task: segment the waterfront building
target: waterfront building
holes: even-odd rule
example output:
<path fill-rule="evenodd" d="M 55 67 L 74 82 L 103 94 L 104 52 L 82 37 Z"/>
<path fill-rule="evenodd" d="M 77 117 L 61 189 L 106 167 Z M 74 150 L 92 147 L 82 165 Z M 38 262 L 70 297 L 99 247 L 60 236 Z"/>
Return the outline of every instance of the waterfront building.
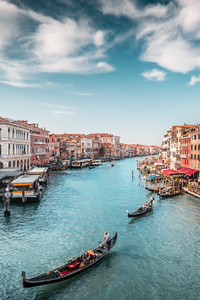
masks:
<path fill-rule="evenodd" d="M 99 153 L 100 157 L 113 158 L 115 157 L 115 149 L 114 145 L 113 145 L 109 143 L 101 143 L 100 146 Z"/>
<path fill-rule="evenodd" d="M 22 124 L 14 120 L 9 119 L 0 117 L 0 168 L 7 167 L 14 167 L 20 168 L 23 170 L 28 170 L 30 167 L 31 156 L 30 145 L 30 128 L 28 128 Z"/>
<path fill-rule="evenodd" d="M 172 159 L 170 162 L 170 168 L 172 169 L 176 169 L 180 168 L 182 163 L 181 158 L 181 146 L 182 142 L 181 141 L 182 137 L 187 129 L 192 130 L 190 129 L 194 128 L 194 125 L 190 125 L 184 124 L 185 125 L 177 126 L 172 126 L 170 131 L 169 129 L 170 137 L 170 151 L 172 151 L 173 153 L 170 153 L 170 159 Z M 175 150 L 176 148 L 176 152 L 174 155 L 174 148 Z M 176 146 L 174 145 L 175 143 L 176 145 Z"/>
<path fill-rule="evenodd" d="M 121 158 L 125 158 L 126 156 L 126 145 L 124 143 L 120 143 L 120 156 Z"/>
<path fill-rule="evenodd" d="M 18 120 L 17 123 L 22 124 L 27 127 L 30 131 L 31 145 L 31 166 L 38 165 L 36 166 L 41 166 L 46 163 L 49 163 L 49 150 L 48 146 L 49 138 L 49 131 L 44 128 L 40 128 L 37 123 L 33 123 L 31 124 L 26 120 Z"/>
<path fill-rule="evenodd" d="M 81 157 L 84 158 L 93 158 L 93 152 L 92 139 L 86 137 L 82 137 L 84 138 L 81 138 Z"/>
<path fill-rule="evenodd" d="M 33 123 L 35 124 L 30 124 L 31 128 L 31 164 L 41 166 L 46 163 L 49 163 L 49 151 L 48 147 L 49 135 L 49 131 L 45 129 L 47 128 L 42 128 L 38 127 L 38 124 L 37 124 Z"/>
<path fill-rule="evenodd" d="M 200 170 L 200 124 L 198 125 L 197 125 L 195 129 L 190 133 L 191 141 L 191 152 L 190 167 L 193 169 Z"/>
<path fill-rule="evenodd" d="M 92 145 L 93 159 L 98 159 L 99 157 L 99 142 L 98 138 L 94 138 L 93 140 L 92 138 Z"/>
<path fill-rule="evenodd" d="M 171 132 L 167 131 L 164 133 L 164 137 L 162 141 L 162 156 L 164 160 L 166 160 L 170 158 L 170 133 Z"/>
<path fill-rule="evenodd" d="M 184 167 L 190 167 L 191 150 L 191 142 L 190 129 L 186 129 L 183 133 L 182 137 L 181 138 L 181 166 Z"/>
<path fill-rule="evenodd" d="M 77 158 L 77 152 L 76 141 L 63 141 L 64 144 L 65 142 L 66 152 L 66 157 L 63 157 L 61 154 L 61 158 L 71 159 L 72 160 Z"/>
<path fill-rule="evenodd" d="M 60 141 L 59 143 L 60 139 L 58 138 L 57 138 L 55 134 L 50 134 L 49 137 L 49 141 L 48 145 L 49 151 L 49 159 L 50 163 L 52 161 L 57 161 L 60 157 Z"/>
<path fill-rule="evenodd" d="M 177 166 L 176 163 L 176 141 L 172 140 L 170 144 L 170 169 L 175 170 Z"/>
<path fill-rule="evenodd" d="M 105 145 L 109 145 L 109 144 L 114 146 L 114 153 L 113 157 L 120 157 L 120 137 L 112 134 L 104 133 L 93 133 L 86 136 L 91 139 L 98 138 L 100 146 Z"/>
<path fill-rule="evenodd" d="M 82 157 L 82 148 L 81 139 L 85 137 L 85 135 L 81 134 L 69 134 L 63 133 L 65 134 L 50 134 L 54 136 L 54 140 L 58 142 L 59 142 L 60 153 L 60 157 L 63 158 L 70 158 L 77 159 Z M 69 143 L 68 148 L 67 146 L 67 142 L 70 142 L 71 142 L 71 144 Z M 69 151 L 71 153 L 71 157 L 69 153 Z M 73 143 L 75 144 L 72 144 Z"/>

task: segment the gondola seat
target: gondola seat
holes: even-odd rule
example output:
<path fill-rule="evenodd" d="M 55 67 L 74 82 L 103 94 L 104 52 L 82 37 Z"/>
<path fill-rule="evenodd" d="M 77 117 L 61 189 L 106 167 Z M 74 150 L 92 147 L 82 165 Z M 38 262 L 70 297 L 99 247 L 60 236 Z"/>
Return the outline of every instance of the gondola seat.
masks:
<path fill-rule="evenodd" d="M 75 264 L 69 264 L 68 267 L 69 269 L 73 269 L 79 266 L 80 264 L 80 262 L 76 262 Z"/>

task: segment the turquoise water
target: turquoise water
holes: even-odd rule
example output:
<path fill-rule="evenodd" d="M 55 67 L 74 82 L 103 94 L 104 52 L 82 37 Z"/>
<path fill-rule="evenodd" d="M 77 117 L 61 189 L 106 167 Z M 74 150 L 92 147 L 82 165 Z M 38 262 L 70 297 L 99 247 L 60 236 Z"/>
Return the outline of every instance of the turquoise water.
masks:
<path fill-rule="evenodd" d="M 156 198 L 154 210 L 141 218 L 133 219 L 128 219 L 125 212 L 134 210 L 150 198 L 149 192 L 145 190 L 143 186 L 138 184 L 138 172 L 136 168 L 136 160 L 132 158 L 116 162 L 115 166 L 111 168 L 110 162 L 94 169 L 71 170 L 51 173 L 49 184 L 40 204 L 23 205 L 11 205 L 11 217 L 3 217 L 3 206 L 0 212 L 0 272 L 1 276 L 0 285 L 0 299 L 57 299 L 161 299 L 165 300 L 172 299 L 200 299 L 200 201 L 186 194 L 164 199 Z M 103 239 L 103 233 L 106 229 L 112 237 L 117 229 L 118 239 L 115 246 L 103 261 L 85 273 L 66 282 L 26 289 L 21 286 L 21 270 L 26 271 L 26 277 L 32 277 L 50 270 L 66 263 L 69 258 L 78 256 L 86 250 L 97 247 L 99 241 Z M 134 177 L 132 181 L 132 170 L 134 170 Z"/>

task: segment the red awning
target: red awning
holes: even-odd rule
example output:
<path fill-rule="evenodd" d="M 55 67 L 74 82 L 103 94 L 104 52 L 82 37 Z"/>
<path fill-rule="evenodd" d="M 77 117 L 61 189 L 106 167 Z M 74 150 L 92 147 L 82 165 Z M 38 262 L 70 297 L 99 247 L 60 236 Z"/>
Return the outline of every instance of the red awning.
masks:
<path fill-rule="evenodd" d="M 181 173 L 181 172 L 169 169 L 164 169 L 166 170 L 162 170 L 162 171 L 164 174 L 169 176 L 174 175 L 180 175 Z"/>
<path fill-rule="evenodd" d="M 181 172 L 189 176 L 193 175 L 195 173 L 199 171 L 197 170 L 196 170 L 188 168 L 182 168 L 178 170 L 180 171 L 178 172 Z"/>

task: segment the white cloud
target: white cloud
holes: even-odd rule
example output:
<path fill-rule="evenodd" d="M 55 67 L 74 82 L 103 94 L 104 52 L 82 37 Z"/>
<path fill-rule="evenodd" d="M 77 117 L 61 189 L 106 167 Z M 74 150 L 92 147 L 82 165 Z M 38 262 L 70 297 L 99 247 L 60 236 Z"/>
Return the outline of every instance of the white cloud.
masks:
<path fill-rule="evenodd" d="M 98 63 L 97 62 L 97 67 L 98 67 L 100 71 L 101 69 L 101 72 L 110 72 L 115 71 L 115 68 L 103 61 L 102 61 Z"/>
<path fill-rule="evenodd" d="M 149 80 L 156 81 L 164 81 L 166 78 L 166 73 L 162 71 L 157 69 L 154 69 L 150 71 L 147 71 L 141 74 L 144 77 Z"/>
<path fill-rule="evenodd" d="M 198 45 L 200 41 L 200 0 L 181 0 L 171 1 L 166 5 L 156 4 L 158 5 L 145 6 L 141 9 L 136 6 L 135 2 L 128 0 L 116 0 L 101 0 L 102 6 L 102 11 L 106 14 L 112 14 L 118 17 L 123 16 L 127 17 L 135 21 L 137 25 L 132 37 L 143 42 L 142 52 L 140 57 L 142 61 L 157 63 L 160 66 L 174 72 L 186 73 L 192 70 L 200 68 L 200 51 Z"/>
<path fill-rule="evenodd" d="M 103 31 L 99 30 L 94 34 L 94 44 L 97 46 L 102 46 L 104 43 L 104 35 L 105 35 Z"/>
<path fill-rule="evenodd" d="M 117 16 L 125 16 L 132 19 L 136 19 L 147 16 L 151 16 L 158 17 L 158 18 L 165 15 L 168 9 L 168 7 L 167 6 L 163 6 L 159 4 L 153 5 L 149 5 L 144 8 L 143 6 L 142 9 L 137 8 L 136 3 L 130 0 L 100 0 L 102 6 L 102 10 L 104 14 L 111 14 Z"/>
<path fill-rule="evenodd" d="M 199 76 L 195 77 L 197 76 L 191 76 L 191 79 L 189 83 L 187 84 L 191 86 L 192 86 L 199 82 L 200 82 L 200 74 Z"/>
<path fill-rule="evenodd" d="M 76 112 L 74 111 L 70 111 L 56 110 L 50 110 L 49 112 L 53 114 L 53 116 L 57 118 L 61 118 L 65 116 L 70 115 L 76 114 Z"/>
<path fill-rule="evenodd" d="M 26 81 L 33 80 L 37 81 L 38 75 L 42 73 L 69 73 L 86 74 L 106 72 L 111 72 L 115 69 L 105 62 L 103 67 L 99 67 L 98 63 L 106 56 L 107 46 L 105 43 L 106 36 L 106 32 L 94 28 L 88 18 L 81 18 L 77 21 L 66 17 L 61 20 L 56 20 L 52 18 L 35 12 L 30 10 L 21 9 L 16 6 L 5 1 L 0 1 L 0 25 L 1 29 L 0 42 L 0 82 L 19 87 L 31 87 L 38 86 Z M 12 56 L 9 56 L 9 50 L 13 51 Z M 14 49 L 13 44 L 14 44 L 18 45 Z M 32 32 L 28 31 L 30 26 Z"/>
<path fill-rule="evenodd" d="M 97 94 L 94 93 L 90 93 L 76 92 L 70 92 L 70 94 L 84 96 L 93 96 Z"/>

